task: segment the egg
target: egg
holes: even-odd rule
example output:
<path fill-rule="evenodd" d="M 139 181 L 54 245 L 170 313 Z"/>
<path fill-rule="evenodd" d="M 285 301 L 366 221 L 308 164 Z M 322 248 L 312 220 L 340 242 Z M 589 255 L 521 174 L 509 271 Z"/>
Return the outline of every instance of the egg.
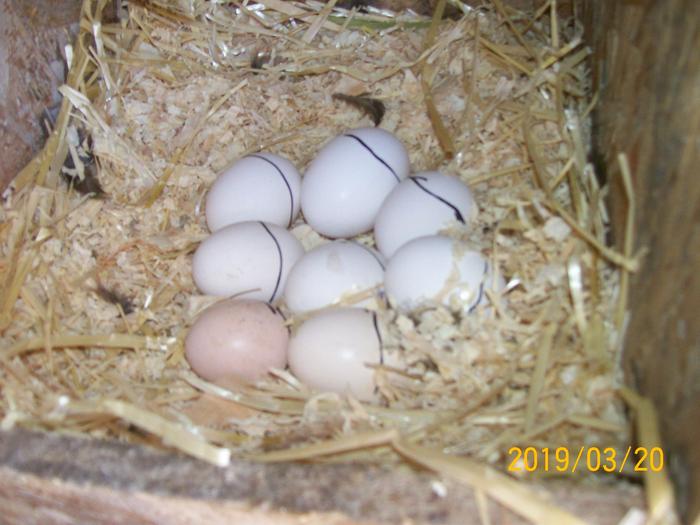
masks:
<path fill-rule="evenodd" d="M 289 345 L 288 358 L 291 371 L 297 378 L 311 388 L 323 392 L 349 393 L 358 399 L 367 401 L 373 399 L 375 395 L 374 370 L 366 364 L 382 364 L 384 360 L 384 351 L 376 315 L 364 309 L 354 308 L 325 309 L 302 324 L 292 336 Z"/>
<path fill-rule="evenodd" d="M 300 198 L 301 178 L 299 172 L 289 160 L 271 153 L 255 153 L 242 158 L 220 174 L 208 192 L 205 205 L 206 220 L 210 231 L 214 232 L 224 227 L 235 223 L 256 220 L 289 228 L 300 211 Z"/>
<path fill-rule="evenodd" d="M 382 202 L 395 186 L 408 175 L 410 167 L 407 151 L 399 139 L 389 132 L 379 128 L 362 128 L 349 131 L 333 139 L 322 148 L 306 170 L 301 184 L 301 207 L 307 223 L 316 231 L 331 238 L 345 238 L 354 236 L 371 230 Z"/>
<path fill-rule="evenodd" d="M 397 249 L 407 242 L 418 237 L 436 234 L 448 226 L 455 223 L 468 224 L 477 216 L 477 207 L 471 192 L 466 184 L 457 177 L 434 171 L 417 173 L 398 184 L 388 196 L 382 205 L 377 217 L 374 230 L 377 247 L 384 256 L 391 257 Z"/>
<path fill-rule="evenodd" d="M 490 289 L 497 292 L 502 290 L 506 282 L 501 278 L 495 284 L 489 262 L 478 252 L 469 249 L 464 243 L 442 235 L 421 237 L 410 241 L 397 250 L 387 264 L 384 283 L 387 296 L 393 306 L 402 311 L 409 311 L 432 304 L 441 304 L 469 312 L 473 311 L 477 306 L 488 301 L 484 289 Z"/>
<path fill-rule="evenodd" d="M 292 269 L 288 277 L 284 295 L 285 303 L 292 312 L 299 313 L 322 308 L 337 302 L 342 298 L 381 285 L 384 277 L 384 258 L 374 250 L 352 241 L 338 240 L 316 247 L 302 256 Z M 359 306 L 376 306 L 373 298 L 368 298 L 357 304 Z"/>
<path fill-rule="evenodd" d="M 284 228 L 259 221 L 248 221 L 227 226 L 215 232 L 201 243 L 195 252 L 192 263 L 193 278 L 198 289 L 205 294 L 223 296 L 239 295 L 249 299 L 254 299 L 272 302 L 282 295 L 288 274 L 295 263 L 300 259 L 304 252 L 302 245 L 295 237 Z"/>
<path fill-rule="evenodd" d="M 232 378 L 254 381 L 264 376 L 270 368 L 284 368 L 286 364 L 287 349 L 289 337 L 284 318 L 270 305 L 260 301 L 229 299 L 217 303 L 204 310 L 189 330 L 185 340 L 185 356 L 194 372 L 208 381 L 217 381 L 223 379 Z"/>

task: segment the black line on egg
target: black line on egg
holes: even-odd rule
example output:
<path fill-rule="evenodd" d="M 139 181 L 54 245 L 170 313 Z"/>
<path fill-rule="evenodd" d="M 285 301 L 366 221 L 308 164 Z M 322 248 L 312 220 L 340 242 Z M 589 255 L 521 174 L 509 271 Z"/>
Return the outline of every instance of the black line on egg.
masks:
<path fill-rule="evenodd" d="M 363 141 L 362 139 L 355 135 L 351 134 L 345 134 L 344 136 L 355 139 L 359 143 L 374 157 L 388 169 L 389 169 L 392 174 L 397 181 L 400 182 L 400 178 L 393 169 L 387 162 L 374 152 L 372 148 Z"/>
<path fill-rule="evenodd" d="M 379 345 L 380 364 L 384 365 L 383 345 L 383 341 L 379 329 L 378 324 L 377 313 L 372 311 L 372 316 L 373 324 L 378 341 Z"/>
<path fill-rule="evenodd" d="M 294 211 L 294 202 L 293 193 L 290 185 L 286 177 L 283 172 L 275 163 L 261 155 L 257 154 L 251 154 L 250 157 L 258 158 L 268 163 L 273 166 L 282 178 L 288 190 L 290 201 L 290 211 L 289 216 L 288 227 L 291 227 L 293 219 Z"/>
<path fill-rule="evenodd" d="M 275 307 L 270 304 L 271 303 L 265 302 L 265 304 L 268 308 L 273 314 L 274 315 L 279 315 L 285 322 L 286 324 L 287 318 L 279 307 Z M 291 326 L 287 325 L 286 326 L 287 330 L 291 335 Z"/>
<path fill-rule="evenodd" d="M 362 248 L 370 254 L 377 262 L 380 266 L 383 271 L 385 271 L 385 266 L 382 262 L 380 258 L 378 256 L 373 250 L 359 242 L 355 241 L 347 241 L 358 246 Z"/>
<path fill-rule="evenodd" d="M 287 321 L 287 318 L 279 307 L 274 307 L 274 308 L 278 315 L 283 318 L 283 320 Z"/>
<path fill-rule="evenodd" d="M 278 313 L 277 309 L 267 302 L 263 303 L 266 305 L 271 312 L 272 313 L 275 315 L 279 314 Z"/>
<path fill-rule="evenodd" d="M 468 313 L 471 314 L 476 308 L 480 304 L 484 294 L 484 289 L 486 276 L 488 269 L 488 262 L 485 262 L 484 266 L 484 270 L 479 288 L 479 293 L 476 301 L 473 306 L 469 308 Z"/>
<path fill-rule="evenodd" d="M 455 215 L 456 219 L 464 225 L 465 221 L 461 213 L 457 207 L 445 199 L 427 189 L 426 187 L 420 184 L 419 180 L 427 181 L 427 178 L 423 177 L 409 177 L 421 190 L 430 195 L 443 203 L 452 209 Z"/>
<path fill-rule="evenodd" d="M 283 260 L 282 251 L 278 241 L 274 235 L 265 223 L 259 222 L 260 224 L 270 236 L 275 244 L 278 253 L 279 259 L 279 269 L 274 289 L 268 302 L 272 302 L 274 299 L 280 286 L 283 268 Z"/>

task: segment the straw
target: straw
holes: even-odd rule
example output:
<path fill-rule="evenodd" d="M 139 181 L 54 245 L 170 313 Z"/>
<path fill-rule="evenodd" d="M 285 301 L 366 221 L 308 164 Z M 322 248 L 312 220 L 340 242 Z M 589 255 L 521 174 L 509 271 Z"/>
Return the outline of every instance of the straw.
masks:
<path fill-rule="evenodd" d="M 576 522 L 514 481 L 496 473 L 506 467 L 507 450 L 515 444 L 528 445 L 627 447 L 631 439 L 616 366 L 624 334 L 630 273 L 638 267 L 640 253 L 634 253 L 634 198 L 628 166 L 619 159 L 629 207 L 623 251 L 606 245 L 606 194 L 587 160 L 589 117 L 597 99 L 590 94 L 587 51 L 572 27 L 557 19 L 557 4 L 548 1 L 526 17 L 497 1 L 476 10 L 452 0 L 464 17 L 444 20 L 445 1 L 438 2 L 432 16 L 343 10 L 333 3 L 269 1 L 263 4 L 177 3 L 155 0 L 129 2 L 128 14 L 117 25 L 104 22 L 99 11 L 105 0 L 85 1 L 59 118 L 43 151 L 17 176 L 6 198 L 0 230 L 0 415 L 4 429 L 14 425 L 114 438 L 133 443 L 148 441 L 223 466 L 230 454 L 260 461 L 361 461 L 394 465 L 407 460 L 475 486 L 480 521 L 488 524 L 487 497 L 532 520 Z M 381 125 L 407 145 L 413 171 L 436 169 L 455 175 L 469 185 L 480 210 L 472 224 L 450 224 L 443 232 L 481 251 L 508 284 L 504 292 L 484 291 L 488 303 L 469 314 L 437 303 L 407 314 L 382 303 L 374 289 L 346 295 L 338 305 L 374 298 L 388 361 L 369 364 L 378 385 L 375 401 L 359 402 L 350 395 L 315 392 L 287 370 L 275 370 L 255 383 L 213 384 L 193 375 L 185 358 L 184 339 L 199 312 L 218 299 L 200 295 L 191 278 L 191 253 L 208 234 L 204 214 L 206 195 L 218 173 L 246 154 L 265 150 L 288 157 L 302 172 L 330 137 L 374 123 L 360 112 L 333 100 L 332 94 L 368 92 L 387 107 Z M 78 131 L 93 138 L 98 178 L 106 194 L 98 200 L 73 193 L 58 173 Z M 307 250 L 327 241 L 299 218 L 290 229 Z M 218 408 L 200 426 L 189 419 L 201 402 Z M 126 299 L 135 310 L 128 314 L 111 295 L 94 293 L 100 286 Z M 292 334 L 311 314 L 287 316 Z M 355 240 L 374 247 L 371 234 Z"/>

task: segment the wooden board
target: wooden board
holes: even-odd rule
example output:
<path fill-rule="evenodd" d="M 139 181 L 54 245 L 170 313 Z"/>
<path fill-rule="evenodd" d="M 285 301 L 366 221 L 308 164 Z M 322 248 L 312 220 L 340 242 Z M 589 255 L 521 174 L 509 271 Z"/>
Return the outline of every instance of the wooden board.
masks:
<path fill-rule="evenodd" d="M 647 248 L 642 268 L 632 281 L 630 303 L 631 315 L 624 358 L 628 381 L 654 400 L 661 414 L 663 437 L 669 449 L 680 508 L 686 518 L 700 514 L 700 449 L 695 445 L 700 429 L 700 300 L 700 186 L 697 179 L 700 160 L 700 4 L 695 0 L 589 2 L 589 26 L 595 50 L 594 71 L 601 97 L 594 132 L 601 163 L 611 182 L 611 200 L 617 240 L 621 243 L 627 203 L 620 183 L 616 154 L 626 152 L 631 165 L 637 202 L 637 248 Z"/>
<path fill-rule="evenodd" d="M 481 523 L 473 491 L 467 487 L 403 467 L 388 468 L 358 464 L 315 465 L 311 464 L 277 464 L 265 465 L 236 461 L 224 470 L 194 460 L 141 447 L 112 442 L 16 430 L 0 434 L 0 521 L 5 524 L 48 523 L 162 523 L 232 523 L 330 525 L 397 523 L 466 525 Z M 567 483 L 547 483 L 547 490 L 556 503 L 595 524 L 617 524 L 630 507 L 644 505 L 639 486 L 613 484 L 609 487 L 589 488 L 571 480 Z M 516 515 L 490 502 L 487 510 L 494 525 L 528 523 Z"/>

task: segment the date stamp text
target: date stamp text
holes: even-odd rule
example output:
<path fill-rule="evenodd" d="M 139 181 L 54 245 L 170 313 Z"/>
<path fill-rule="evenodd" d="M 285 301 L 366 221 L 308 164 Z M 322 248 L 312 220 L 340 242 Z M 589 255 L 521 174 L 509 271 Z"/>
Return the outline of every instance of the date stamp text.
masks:
<path fill-rule="evenodd" d="M 524 447 L 513 446 L 508 451 L 509 461 L 507 471 L 517 473 L 541 471 L 545 472 L 574 473 L 584 471 L 593 472 L 622 473 L 625 468 L 632 469 L 636 472 L 660 472 L 664 466 L 664 451 L 659 447 L 650 448 L 629 446 L 626 450 L 619 450 L 612 447 L 601 448 L 594 446 L 583 446 L 573 449 L 564 446 L 555 448 L 530 446 Z"/>

